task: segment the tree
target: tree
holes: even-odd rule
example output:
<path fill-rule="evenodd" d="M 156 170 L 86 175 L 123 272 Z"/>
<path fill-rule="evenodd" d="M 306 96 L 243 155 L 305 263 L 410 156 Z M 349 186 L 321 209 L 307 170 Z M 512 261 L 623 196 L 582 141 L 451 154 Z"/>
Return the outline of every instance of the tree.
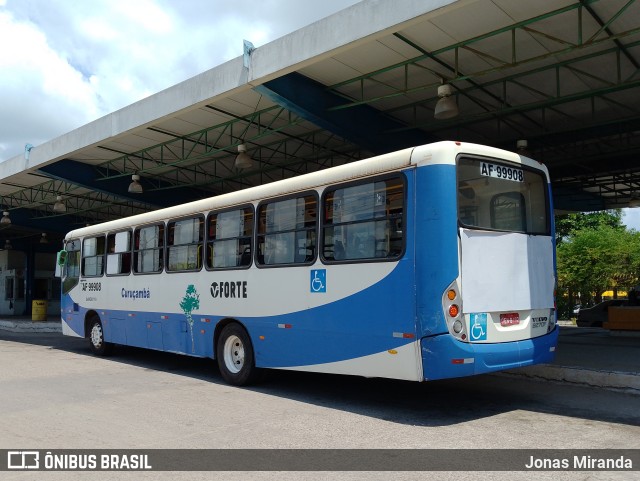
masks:
<path fill-rule="evenodd" d="M 622 222 L 622 212 L 619 208 L 615 210 L 610 210 L 586 213 L 575 213 L 559 215 L 555 218 L 556 241 L 558 245 L 570 238 L 573 233 L 585 229 L 596 229 L 602 226 L 607 226 L 617 230 L 624 230 L 625 226 Z"/>
<path fill-rule="evenodd" d="M 622 222 L 622 210 L 614 210 L 585 213 L 575 213 L 556 216 L 557 273 L 558 277 L 557 300 L 559 316 L 569 316 L 576 301 L 575 297 L 579 293 L 581 297 L 580 302 L 588 306 L 595 300 L 601 299 L 602 292 L 611 288 L 628 287 L 637 281 L 638 266 L 634 266 L 631 255 L 632 245 L 624 246 L 631 240 Z"/>
<path fill-rule="evenodd" d="M 628 290 L 639 283 L 640 263 L 640 233 L 615 226 L 601 224 L 594 227 L 584 227 L 571 233 L 570 237 L 558 245 L 557 253 L 558 286 L 560 292 L 567 292 L 571 303 L 571 292 L 580 292 L 583 302 L 594 300 L 599 303 L 603 292 L 612 288 L 623 288 Z"/>
<path fill-rule="evenodd" d="M 192 311 L 199 309 L 199 295 L 196 290 L 194 285 L 188 285 L 185 295 L 180 304 L 180 306 L 184 313 L 187 318 L 189 324 L 191 336 L 192 344 L 192 353 L 195 352 L 194 338 L 193 333 L 193 327 L 194 321 L 192 315 Z"/>

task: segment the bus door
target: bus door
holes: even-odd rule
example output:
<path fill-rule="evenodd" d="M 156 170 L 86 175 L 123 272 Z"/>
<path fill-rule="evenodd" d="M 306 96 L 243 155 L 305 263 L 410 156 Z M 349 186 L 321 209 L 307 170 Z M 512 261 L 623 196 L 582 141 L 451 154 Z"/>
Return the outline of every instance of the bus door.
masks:
<path fill-rule="evenodd" d="M 80 255 L 80 240 L 71 240 L 66 243 L 65 248 L 59 255 L 58 260 L 61 270 L 62 283 L 61 306 L 63 329 L 70 329 L 74 332 L 63 332 L 67 335 L 84 336 L 84 324 L 79 312 L 79 306 L 76 297 L 79 293 L 79 288 L 80 266 L 81 262 Z"/>

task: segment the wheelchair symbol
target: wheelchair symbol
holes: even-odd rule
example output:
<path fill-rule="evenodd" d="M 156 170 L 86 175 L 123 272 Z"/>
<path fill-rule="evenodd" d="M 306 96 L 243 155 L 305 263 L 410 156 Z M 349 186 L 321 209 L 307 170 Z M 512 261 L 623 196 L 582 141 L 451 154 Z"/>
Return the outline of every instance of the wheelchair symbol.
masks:
<path fill-rule="evenodd" d="M 487 313 L 483 313 L 479 314 L 472 314 L 473 322 L 471 326 L 471 340 L 486 340 L 487 335 L 486 331 L 487 319 Z"/>
<path fill-rule="evenodd" d="M 318 270 L 311 270 L 311 282 L 310 287 L 312 293 L 322 293 L 326 292 L 326 269 L 322 269 Z"/>

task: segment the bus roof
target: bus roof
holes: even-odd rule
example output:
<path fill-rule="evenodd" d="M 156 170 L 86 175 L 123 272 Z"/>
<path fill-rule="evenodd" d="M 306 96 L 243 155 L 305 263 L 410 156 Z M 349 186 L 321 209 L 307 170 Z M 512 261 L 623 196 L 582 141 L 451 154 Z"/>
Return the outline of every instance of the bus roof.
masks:
<path fill-rule="evenodd" d="M 132 226 L 142 225 L 161 221 L 170 218 L 179 218 L 199 213 L 248 203 L 307 190 L 334 183 L 352 180 L 380 173 L 392 171 L 411 166 L 411 155 L 413 148 L 403 150 L 370 158 L 331 168 L 233 192 L 128 217 L 77 229 L 70 232 L 66 235 L 66 239 L 81 237 L 99 232 L 116 231 Z"/>
<path fill-rule="evenodd" d="M 343 182 L 386 172 L 394 171 L 414 165 L 435 164 L 453 164 L 457 154 L 462 152 L 499 158 L 527 164 L 539 168 L 547 173 L 547 169 L 541 164 L 512 152 L 477 144 L 447 141 L 444 141 L 406 149 L 303 175 L 208 198 L 90 226 L 73 230 L 66 235 L 65 239 L 77 238 L 104 232 L 112 232 L 135 226 L 150 224 L 172 218 L 178 218 L 218 209 L 249 203 L 311 189 L 335 183 Z"/>

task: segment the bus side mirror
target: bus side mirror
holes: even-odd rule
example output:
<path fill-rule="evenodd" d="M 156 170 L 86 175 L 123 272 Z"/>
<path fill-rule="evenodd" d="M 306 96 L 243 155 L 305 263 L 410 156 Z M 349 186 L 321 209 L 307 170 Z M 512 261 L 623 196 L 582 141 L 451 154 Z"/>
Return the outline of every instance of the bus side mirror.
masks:
<path fill-rule="evenodd" d="M 66 264 L 67 256 L 68 254 L 66 250 L 62 250 L 57 253 L 57 265 L 61 267 L 65 265 Z"/>
<path fill-rule="evenodd" d="M 58 278 L 62 278 L 63 267 L 65 266 L 67 259 L 68 252 L 66 250 L 62 250 L 57 253 L 57 257 L 55 269 L 54 277 Z"/>

